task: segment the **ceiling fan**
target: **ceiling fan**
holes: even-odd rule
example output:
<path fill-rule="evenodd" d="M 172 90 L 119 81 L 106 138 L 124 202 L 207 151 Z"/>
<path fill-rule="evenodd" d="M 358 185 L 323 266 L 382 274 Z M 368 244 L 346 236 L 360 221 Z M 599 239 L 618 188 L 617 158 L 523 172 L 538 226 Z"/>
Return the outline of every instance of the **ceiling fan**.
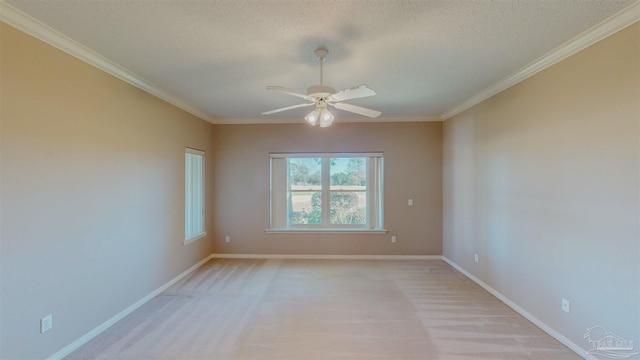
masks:
<path fill-rule="evenodd" d="M 326 109 L 329 105 L 338 109 L 373 118 L 377 117 L 382 113 L 378 111 L 342 102 L 348 100 L 376 95 L 375 91 L 369 88 L 364 84 L 342 90 L 338 92 L 334 89 L 323 84 L 323 63 L 329 52 L 326 48 L 321 47 L 315 50 L 315 54 L 318 58 L 320 62 L 320 84 L 309 87 L 306 95 L 295 92 L 287 88 L 278 86 L 268 86 L 267 89 L 276 91 L 302 98 L 311 102 L 286 107 L 261 113 L 264 115 L 268 115 L 279 112 L 304 107 L 315 106 L 314 110 L 305 116 L 305 119 L 309 124 L 314 126 L 319 123 L 320 127 L 326 127 L 331 125 L 334 119 L 334 115 Z"/>

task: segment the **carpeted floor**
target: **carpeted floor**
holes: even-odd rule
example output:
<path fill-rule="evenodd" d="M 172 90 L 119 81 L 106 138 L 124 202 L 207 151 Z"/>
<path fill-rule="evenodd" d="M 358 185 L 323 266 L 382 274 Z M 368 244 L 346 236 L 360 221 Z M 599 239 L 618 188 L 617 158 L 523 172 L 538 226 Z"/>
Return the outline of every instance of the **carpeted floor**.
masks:
<path fill-rule="evenodd" d="M 66 360 L 111 359 L 244 359 L 433 359 L 452 360 L 475 359 L 582 359 L 574 353 L 442 261 L 426 261 L 214 259 L 186 278 L 68 356 Z"/>

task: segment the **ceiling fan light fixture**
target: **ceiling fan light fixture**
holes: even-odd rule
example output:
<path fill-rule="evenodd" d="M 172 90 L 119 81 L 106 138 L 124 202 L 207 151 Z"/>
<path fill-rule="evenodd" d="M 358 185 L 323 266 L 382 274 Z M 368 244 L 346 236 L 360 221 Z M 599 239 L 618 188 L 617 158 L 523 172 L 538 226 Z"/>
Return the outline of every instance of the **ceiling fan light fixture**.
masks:
<path fill-rule="evenodd" d="M 305 121 L 311 125 L 314 126 L 318 123 L 318 119 L 319 120 L 321 115 L 321 111 L 317 109 L 315 109 L 304 117 Z"/>
<path fill-rule="evenodd" d="M 325 108 L 320 112 L 319 123 L 320 123 L 320 127 L 326 127 L 331 126 L 334 120 L 334 115 Z"/>

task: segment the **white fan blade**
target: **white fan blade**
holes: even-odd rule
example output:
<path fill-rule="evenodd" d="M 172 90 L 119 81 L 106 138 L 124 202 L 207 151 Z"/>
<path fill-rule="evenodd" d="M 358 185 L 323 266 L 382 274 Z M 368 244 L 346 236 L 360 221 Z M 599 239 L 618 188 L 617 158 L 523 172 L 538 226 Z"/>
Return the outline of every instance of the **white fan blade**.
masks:
<path fill-rule="evenodd" d="M 307 104 L 300 104 L 286 107 L 266 112 L 263 112 L 262 115 L 267 115 L 275 113 L 292 109 L 304 107 L 311 106 L 315 105 L 315 103 L 309 103 Z"/>
<path fill-rule="evenodd" d="M 359 114 L 365 116 L 372 118 L 375 118 L 382 114 L 381 113 L 381 112 L 374 110 L 354 105 L 350 104 L 342 103 L 337 103 L 332 105 L 338 109 Z"/>
<path fill-rule="evenodd" d="M 304 94 L 297 93 L 290 89 L 284 87 L 278 86 L 267 86 L 268 91 L 269 90 L 273 90 L 281 92 L 287 94 L 305 99 L 310 101 L 314 101 L 314 98 Z"/>
<path fill-rule="evenodd" d="M 352 99 L 365 97 L 377 95 L 375 91 L 367 87 L 367 84 L 361 85 L 342 90 L 334 94 L 329 97 L 329 101 L 339 102 Z"/>

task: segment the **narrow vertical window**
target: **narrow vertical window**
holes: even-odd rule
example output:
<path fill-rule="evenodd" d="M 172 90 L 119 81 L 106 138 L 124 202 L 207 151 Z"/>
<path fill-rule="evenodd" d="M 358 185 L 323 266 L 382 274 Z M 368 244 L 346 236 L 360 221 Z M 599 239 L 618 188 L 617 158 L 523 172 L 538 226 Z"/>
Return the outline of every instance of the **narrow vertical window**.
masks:
<path fill-rule="evenodd" d="M 204 158 L 205 154 L 203 151 L 187 148 L 186 147 L 185 154 L 185 244 L 195 240 L 206 235 L 204 220 Z"/>

